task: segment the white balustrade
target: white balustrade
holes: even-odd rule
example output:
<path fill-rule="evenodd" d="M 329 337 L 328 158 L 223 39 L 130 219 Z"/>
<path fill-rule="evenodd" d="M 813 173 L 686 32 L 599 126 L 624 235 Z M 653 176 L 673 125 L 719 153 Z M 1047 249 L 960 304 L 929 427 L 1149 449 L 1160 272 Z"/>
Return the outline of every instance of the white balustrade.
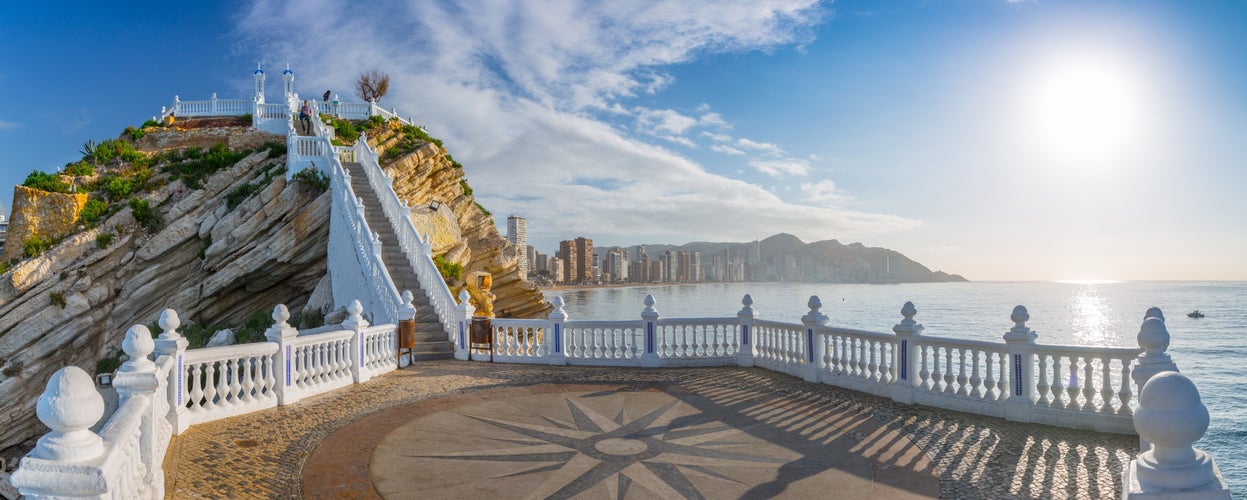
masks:
<path fill-rule="evenodd" d="M 498 362 L 535 363 L 548 364 L 547 354 L 550 350 L 545 343 L 552 341 L 547 336 L 551 330 L 550 320 L 512 319 L 496 318 L 491 320 L 491 327 L 493 331 L 493 360 Z"/>
<path fill-rule="evenodd" d="M 1137 393 L 1129 373 L 1131 364 L 1142 351 L 1136 348 L 1115 348 L 1080 346 L 1035 345 L 1036 395 L 1033 400 L 1032 421 L 1051 425 L 1068 426 L 1091 423 L 1093 429 L 1111 432 L 1132 432 L 1132 412 L 1129 403 L 1132 394 Z M 1088 419 L 1087 414 L 1095 414 L 1096 418 Z"/>
<path fill-rule="evenodd" d="M 896 336 L 883 333 L 832 327 L 824 327 L 815 331 L 818 336 L 814 341 L 823 343 L 822 360 L 815 359 L 821 368 L 820 380 L 835 385 L 883 396 L 891 395 L 891 386 L 896 380 L 897 375 L 894 360 L 896 345 Z"/>
<path fill-rule="evenodd" d="M 274 358 L 277 353 L 277 343 L 264 342 L 185 351 L 182 400 L 187 410 L 186 425 L 211 421 L 278 405 L 276 386 L 278 378 L 274 371 L 281 363 Z"/>
<path fill-rule="evenodd" d="M 663 365 L 674 366 L 673 360 L 697 360 L 712 361 L 708 364 L 736 364 L 735 358 L 740 347 L 740 324 L 738 318 L 662 318 L 655 323 L 655 349 L 657 355 L 667 361 Z M 708 363 L 695 363 L 703 366 Z M 685 362 L 679 365 L 690 365 Z"/>
<path fill-rule="evenodd" d="M 807 357 L 806 328 L 802 325 L 764 320 L 755 320 L 753 329 L 755 346 L 754 365 L 794 376 L 803 376 Z"/>
<path fill-rule="evenodd" d="M 563 334 L 565 338 L 567 364 L 623 366 L 635 366 L 640 364 L 640 359 L 644 351 L 645 329 L 635 321 L 576 320 L 563 323 Z"/>
<path fill-rule="evenodd" d="M 402 298 L 381 258 L 380 247 L 364 216 L 364 207 L 350 187 L 350 176 L 335 158 L 330 164 L 330 181 L 332 196 L 330 235 L 328 257 L 331 262 L 359 262 L 359 266 L 330 266 L 331 280 L 336 303 L 342 304 L 358 298 L 366 301 L 368 310 L 375 312 L 379 321 L 386 323 L 395 323 Z M 448 318 L 439 311 L 444 325 Z"/>

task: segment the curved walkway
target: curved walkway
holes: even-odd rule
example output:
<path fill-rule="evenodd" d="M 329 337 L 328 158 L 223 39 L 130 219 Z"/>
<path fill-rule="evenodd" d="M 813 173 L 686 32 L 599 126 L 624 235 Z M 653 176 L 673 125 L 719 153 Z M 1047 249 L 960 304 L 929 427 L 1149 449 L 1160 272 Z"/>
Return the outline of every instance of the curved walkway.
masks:
<path fill-rule="evenodd" d="M 734 497 L 810 496 L 810 492 L 836 492 L 843 497 L 1095 498 L 1120 497 L 1121 470 L 1136 451 L 1137 438 L 1027 424 L 907 405 L 758 369 L 737 368 L 643 369 L 529 366 L 441 361 L 425 363 L 291 405 L 195 426 L 173 439 L 165 462 L 166 492 L 172 498 L 377 498 L 380 492 L 392 498 L 571 496 L 609 497 L 639 496 Z"/>

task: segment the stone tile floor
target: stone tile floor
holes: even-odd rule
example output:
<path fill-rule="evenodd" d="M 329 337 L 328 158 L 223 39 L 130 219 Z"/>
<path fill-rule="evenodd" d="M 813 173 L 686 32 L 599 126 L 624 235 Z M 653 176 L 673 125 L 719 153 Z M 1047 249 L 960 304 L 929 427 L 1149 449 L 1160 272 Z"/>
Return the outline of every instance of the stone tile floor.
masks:
<path fill-rule="evenodd" d="M 379 437 L 413 418 L 481 401 L 601 386 L 655 388 L 677 387 L 718 405 L 734 406 L 760 393 L 775 401 L 740 407 L 740 413 L 770 418 L 791 432 L 818 434 L 822 425 L 856 442 L 849 450 L 871 460 L 876 479 L 888 477 L 888 469 L 897 466 L 938 478 L 938 496 L 946 498 L 1119 498 L 1122 468 L 1137 452 L 1137 438 L 1030 424 L 909 405 L 821 384 L 808 384 L 796 378 L 755 368 L 645 369 L 537 366 L 435 361 L 392 372 L 377 379 L 304 400 L 296 404 L 195 426 L 172 441 L 164 464 L 167 496 L 174 498 L 294 498 L 330 495 L 324 489 L 305 489 L 305 474 L 312 480 L 333 473 L 324 463 L 352 463 L 357 471 L 366 470 L 372 448 L 339 446 L 334 439 L 351 439 L 351 423 L 357 436 Z M 376 498 L 372 483 L 362 472 L 350 477 L 343 468 L 338 482 L 349 486 L 331 495 Z M 868 419 L 870 425 L 844 424 Z M 389 414 L 389 424 L 377 426 Z M 916 448 L 926 457 L 914 457 Z"/>

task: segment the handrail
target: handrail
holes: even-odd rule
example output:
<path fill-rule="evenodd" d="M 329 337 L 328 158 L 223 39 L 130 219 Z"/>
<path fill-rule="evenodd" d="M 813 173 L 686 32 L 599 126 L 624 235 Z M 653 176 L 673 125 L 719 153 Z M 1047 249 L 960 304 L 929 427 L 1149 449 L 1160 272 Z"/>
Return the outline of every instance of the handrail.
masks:
<path fill-rule="evenodd" d="M 335 284 L 335 302 L 341 303 L 349 299 L 347 290 L 353 288 L 359 291 L 367 290 L 374 304 L 371 308 L 382 316 L 375 319 L 379 322 L 396 323 L 402 301 L 396 286 L 381 258 L 379 241 L 369 227 L 363 213 L 364 207 L 350 186 L 349 175 L 334 154 L 329 160 L 333 205 L 331 217 L 345 225 L 346 234 L 335 232 L 331 223 L 331 248 L 336 248 L 333 241 L 334 237 L 349 237 L 356 261 L 360 264 L 361 279 L 357 281 L 352 273 L 337 266 L 330 266 L 331 278 Z M 353 286 L 346 285 L 353 282 Z"/>

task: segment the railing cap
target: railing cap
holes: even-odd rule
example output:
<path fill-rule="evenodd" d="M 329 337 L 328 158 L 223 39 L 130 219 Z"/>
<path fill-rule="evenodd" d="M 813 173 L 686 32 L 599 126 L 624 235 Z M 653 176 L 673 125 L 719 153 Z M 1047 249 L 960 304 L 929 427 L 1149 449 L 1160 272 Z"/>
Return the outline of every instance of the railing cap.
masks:
<path fill-rule="evenodd" d="M 29 456 L 47 460 L 71 462 L 78 462 L 93 459 L 105 452 L 101 437 L 89 430 L 104 414 L 104 400 L 95 387 L 92 379 L 81 367 L 69 366 L 59 370 L 52 375 L 43 394 L 39 398 L 36 411 L 38 419 L 53 431 L 41 438 Z"/>
<path fill-rule="evenodd" d="M 1170 335 L 1163 319 L 1159 317 L 1151 316 L 1145 319 L 1140 328 L 1137 338 L 1138 345 L 1145 350 L 1143 356 L 1148 357 L 1157 357 L 1163 355 L 1167 349 L 1170 343 Z"/>
<path fill-rule="evenodd" d="M 741 303 L 743 307 L 736 315 L 740 318 L 757 318 L 757 312 L 752 307 L 754 301 L 750 294 L 746 293 L 742 298 Z"/>
<path fill-rule="evenodd" d="M 549 320 L 564 321 L 567 319 L 567 315 L 564 309 L 565 302 L 561 296 L 555 295 L 551 301 L 554 309 L 548 316 Z"/>
<path fill-rule="evenodd" d="M 911 301 L 907 301 L 903 306 L 900 311 L 903 317 L 902 321 L 893 327 L 893 332 L 898 335 L 903 335 L 907 336 L 921 333 L 924 327 L 913 319 L 917 312 L 915 305 Z"/>
<path fill-rule="evenodd" d="M 652 294 L 647 294 L 643 301 L 645 307 L 642 312 L 642 318 L 645 320 L 654 320 L 658 318 L 659 314 L 653 306 L 656 304 L 655 300 Z"/>
<path fill-rule="evenodd" d="M 156 348 L 150 332 L 146 326 L 139 324 L 131 327 L 127 330 L 122 346 L 123 350 L 130 358 L 117 370 L 121 372 L 128 372 L 147 371 L 154 368 L 154 363 L 147 357 Z"/>
<path fill-rule="evenodd" d="M 829 322 L 828 316 L 820 312 L 822 305 L 821 299 L 816 295 L 812 295 L 807 302 L 810 311 L 802 317 L 802 323 L 808 326 L 825 325 Z"/>
<path fill-rule="evenodd" d="M 171 309 L 164 309 L 161 314 L 158 323 L 162 330 L 162 332 L 159 337 L 162 340 L 175 340 L 182 337 L 177 330 L 181 325 L 180 319 L 175 310 Z"/>
<path fill-rule="evenodd" d="M 1004 336 L 1005 343 L 1029 343 L 1033 344 L 1038 335 L 1024 324 L 1031 318 L 1025 306 L 1019 305 L 1013 308 L 1010 318 L 1015 324 Z"/>

